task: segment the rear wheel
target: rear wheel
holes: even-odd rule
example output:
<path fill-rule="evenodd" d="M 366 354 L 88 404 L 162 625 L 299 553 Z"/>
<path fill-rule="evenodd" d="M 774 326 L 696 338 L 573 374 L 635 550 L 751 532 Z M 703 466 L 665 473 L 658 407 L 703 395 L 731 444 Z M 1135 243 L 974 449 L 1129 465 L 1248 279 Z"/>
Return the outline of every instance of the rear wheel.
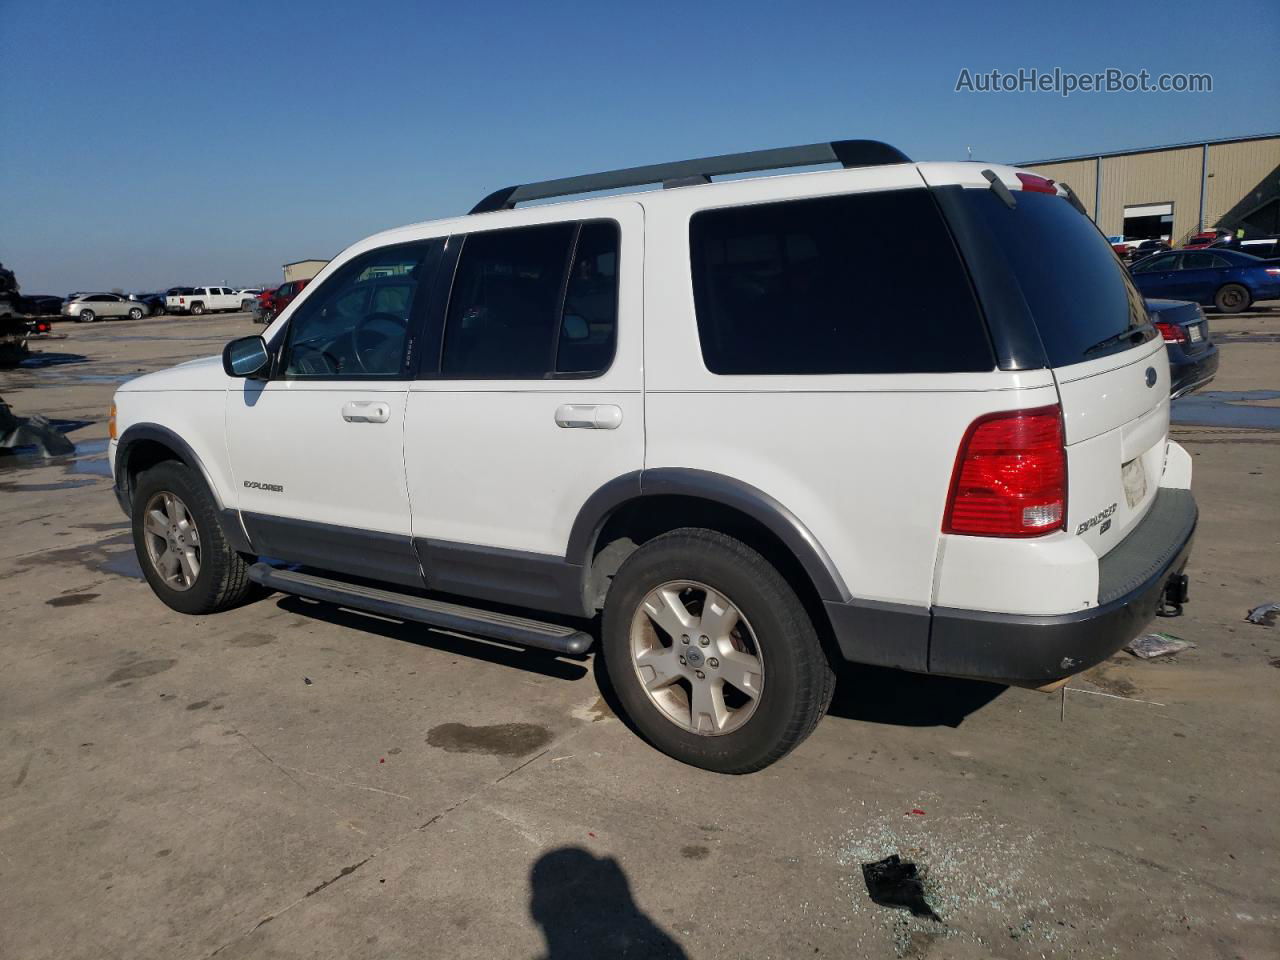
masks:
<path fill-rule="evenodd" d="M 203 315 L 205 312 L 205 306 L 201 303 L 197 302 L 192 304 L 190 308 L 190 313 L 193 315 Z"/>
<path fill-rule="evenodd" d="M 622 565 L 610 590 L 604 613 L 602 645 L 609 678 L 628 717 L 654 746 L 682 762 L 723 773 L 749 773 L 775 762 L 806 738 L 826 712 L 836 680 L 807 612 L 791 586 L 763 556 L 740 541 L 709 530 L 690 528 L 667 533 L 642 546 Z"/>
<path fill-rule="evenodd" d="M 1251 299 L 1248 289 L 1238 284 L 1227 284 L 1217 291 L 1214 302 L 1217 308 L 1223 313 L 1234 313 L 1242 311 L 1249 306 Z"/>
<path fill-rule="evenodd" d="M 76 318 L 77 322 L 81 322 L 90 323 L 95 321 L 96 316 L 93 310 L 85 309 L 80 311 Z"/>
<path fill-rule="evenodd" d="M 137 479 L 132 504 L 132 524 L 136 555 L 146 578 L 156 595 L 170 608 L 186 614 L 209 614 L 240 605 L 253 595 L 254 586 L 248 578 L 249 563 L 227 544 L 215 502 L 199 475 L 177 461 L 165 461 L 143 472 Z"/>
<path fill-rule="evenodd" d="M 143 309 L 135 307 L 130 309 L 128 315 L 131 320 L 140 320 L 143 316 Z"/>

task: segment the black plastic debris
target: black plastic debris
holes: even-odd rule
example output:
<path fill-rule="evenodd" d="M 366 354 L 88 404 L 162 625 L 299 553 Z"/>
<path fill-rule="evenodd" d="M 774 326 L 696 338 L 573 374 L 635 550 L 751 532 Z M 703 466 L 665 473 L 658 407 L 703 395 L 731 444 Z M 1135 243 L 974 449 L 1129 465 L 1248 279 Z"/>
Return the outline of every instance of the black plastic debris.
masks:
<path fill-rule="evenodd" d="M 862 864 L 862 870 L 868 893 L 873 902 L 883 906 L 908 909 L 915 916 L 936 920 L 940 919 L 925 899 L 922 879 L 915 863 L 908 861 L 902 861 L 896 853 L 878 862 Z"/>
<path fill-rule="evenodd" d="M 313 680 L 309 677 L 304 677 L 304 685 L 313 685 Z"/>
<path fill-rule="evenodd" d="M 1280 602 L 1270 602 L 1254 608 L 1247 613 L 1246 620 L 1251 623 L 1267 626 L 1275 625 L 1277 617 L 1280 612 Z"/>

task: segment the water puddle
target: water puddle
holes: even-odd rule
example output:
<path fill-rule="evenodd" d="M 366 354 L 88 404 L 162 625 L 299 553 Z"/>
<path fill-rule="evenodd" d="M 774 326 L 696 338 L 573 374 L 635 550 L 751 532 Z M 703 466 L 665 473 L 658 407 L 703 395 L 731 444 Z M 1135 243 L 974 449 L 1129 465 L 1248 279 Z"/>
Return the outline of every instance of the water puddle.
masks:
<path fill-rule="evenodd" d="M 1195 394 L 1179 399 L 1172 404 L 1171 422 L 1179 425 L 1280 430 L 1280 407 L 1257 406 L 1253 403 L 1280 399 L 1280 390 L 1255 390 L 1251 391 L 1209 391 Z"/>

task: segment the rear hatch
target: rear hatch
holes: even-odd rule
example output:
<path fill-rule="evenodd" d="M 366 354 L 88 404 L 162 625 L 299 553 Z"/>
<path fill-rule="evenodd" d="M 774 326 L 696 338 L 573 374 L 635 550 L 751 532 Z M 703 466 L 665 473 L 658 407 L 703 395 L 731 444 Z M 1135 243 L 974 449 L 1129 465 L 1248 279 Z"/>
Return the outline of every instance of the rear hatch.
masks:
<path fill-rule="evenodd" d="M 998 168 L 1001 187 L 981 180 L 940 200 L 972 272 L 977 265 L 988 281 L 974 280 L 991 323 L 996 315 L 1020 317 L 1020 329 L 1012 335 L 1020 355 L 1002 356 L 1001 365 L 1008 369 L 1048 366 L 1055 377 L 1062 409 L 1068 469 L 1066 531 L 1079 537 L 1100 556 L 1114 548 L 1151 508 L 1163 470 L 1169 420 L 1170 370 L 1164 343 L 1147 316 L 1143 301 L 1108 242 L 1088 217 L 1062 195 L 1031 188 L 1034 182 L 1051 191 L 1050 182 L 1027 176 L 1028 189 L 1010 168 Z M 991 277 L 1001 278 L 993 291 Z"/>

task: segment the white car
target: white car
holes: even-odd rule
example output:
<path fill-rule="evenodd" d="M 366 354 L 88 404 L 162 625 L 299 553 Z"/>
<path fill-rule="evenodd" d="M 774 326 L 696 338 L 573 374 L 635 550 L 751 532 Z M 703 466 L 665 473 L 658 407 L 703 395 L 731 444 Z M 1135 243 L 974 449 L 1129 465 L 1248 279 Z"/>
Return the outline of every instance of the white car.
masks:
<path fill-rule="evenodd" d="M 210 286 L 189 288 L 174 288 L 167 293 L 165 300 L 166 312 L 171 314 L 180 313 L 189 313 L 193 315 L 201 315 L 208 312 L 246 310 L 250 308 L 256 295 L 249 295 L 247 291 L 241 291 L 226 287 Z"/>
<path fill-rule="evenodd" d="M 72 318 L 78 322 L 92 322 L 99 319 L 140 319 L 148 313 L 147 307 L 139 302 L 122 295 L 106 293 L 87 293 L 74 296 L 63 303 L 60 311 L 61 315 Z"/>
<path fill-rule="evenodd" d="M 118 500 L 131 519 L 139 560 L 156 595 L 176 611 L 203 615 L 248 601 L 254 585 L 574 657 L 597 648 L 622 706 L 647 740 L 677 759 L 724 773 L 760 770 L 802 742 L 829 706 L 838 660 L 1042 687 L 1109 657 L 1162 609 L 1186 602 L 1185 564 L 1197 518 L 1189 455 L 1168 437 L 1170 377 L 1165 347 L 1123 268 L 1068 188 L 1007 165 L 914 162 L 877 141 L 844 141 L 653 166 L 510 188 L 487 197 L 467 216 L 392 230 L 357 242 L 329 264 L 264 334 L 231 341 L 222 354 L 129 381 L 115 394 L 110 451 Z M 712 176 L 825 163 L 843 169 L 711 183 Z M 516 208 L 522 202 L 651 183 L 664 189 Z M 873 225 L 893 222 L 909 244 L 885 244 Z"/>

